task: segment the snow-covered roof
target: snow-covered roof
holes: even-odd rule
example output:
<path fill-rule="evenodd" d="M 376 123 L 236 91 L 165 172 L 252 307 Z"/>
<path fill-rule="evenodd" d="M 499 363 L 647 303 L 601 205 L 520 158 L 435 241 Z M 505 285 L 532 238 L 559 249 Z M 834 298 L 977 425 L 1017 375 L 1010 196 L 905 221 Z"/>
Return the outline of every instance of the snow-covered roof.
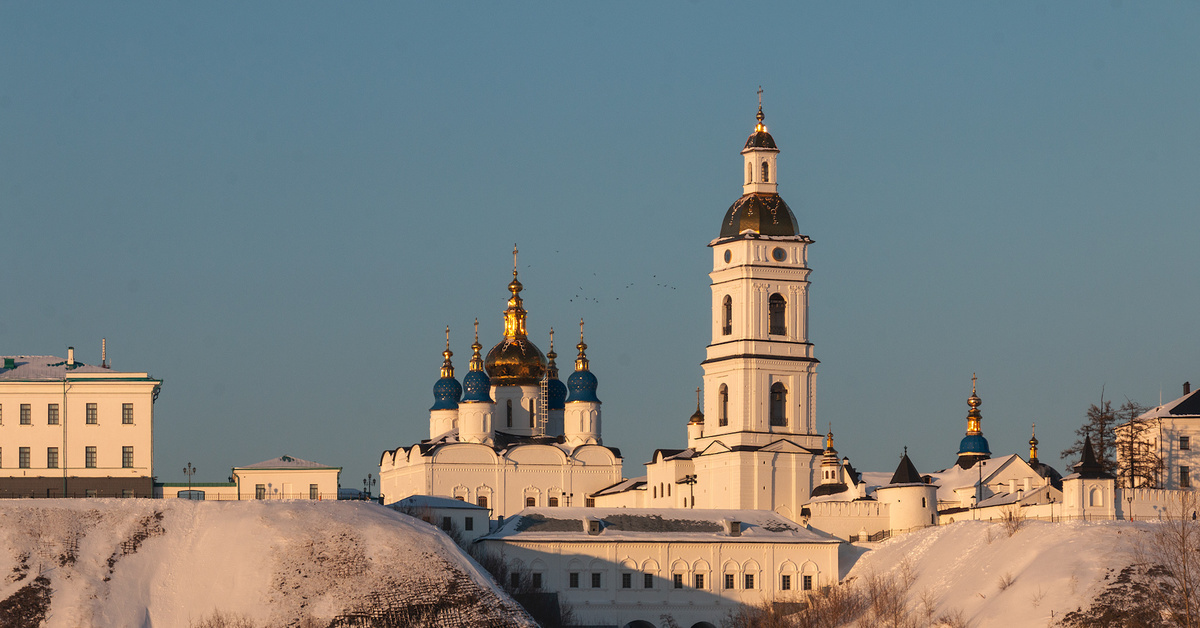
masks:
<path fill-rule="evenodd" d="M 613 542 L 620 541 L 724 543 L 840 543 L 838 539 L 809 530 L 771 511 L 643 508 L 573 508 L 528 508 L 511 517 L 496 531 L 483 538 L 492 540 Z M 601 521 L 599 533 L 590 534 L 585 527 L 585 521 Z M 740 536 L 731 536 L 728 530 L 732 521 L 740 522 Z"/>
<path fill-rule="evenodd" d="M 647 476 L 641 476 L 636 478 L 625 479 L 592 493 L 592 497 L 599 496 L 616 494 L 632 490 L 645 490 L 645 486 L 647 482 Z"/>
<path fill-rule="evenodd" d="M 39 356 L 20 356 L 0 356 L 0 381 L 49 381 L 82 376 L 88 379 L 95 379 L 99 376 L 110 377 L 116 379 L 152 379 L 146 372 L 124 372 L 98 366 L 87 365 L 77 360 L 69 367 L 65 358 L 47 355 Z M 14 365 L 13 368 L 2 368 L 10 359 Z"/>
<path fill-rule="evenodd" d="M 1024 459 L 1014 453 L 1003 457 L 982 460 L 966 469 L 955 465 L 945 470 L 929 474 L 932 478 L 932 483 L 938 484 L 938 500 L 943 501 L 957 501 L 954 490 L 963 488 L 972 487 L 979 483 L 981 477 L 984 485 L 988 484 L 990 480 L 1006 467 L 1019 461 L 1024 464 Z"/>
<path fill-rule="evenodd" d="M 254 469 L 261 470 L 268 469 L 272 470 L 293 469 L 334 469 L 341 470 L 341 467 L 334 467 L 311 461 L 301 459 L 288 455 L 284 455 L 279 457 L 253 464 L 234 468 L 236 470 L 243 470 Z"/>
<path fill-rule="evenodd" d="M 454 498 L 435 496 L 415 495 L 403 499 L 396 504 L 391 505 L 400 509 L 417 508 L 458 509 L 464 509 L 484 511 L 488 509 L 462 500 Z"/>
<path fill-rule="evenodd" d="M 1159 418 L 1176 418 L 1200 416 L 1200 386 L 1196 389 L 1174 400 L 1156 407 L 1139 416 L 1140 419 Z"/>

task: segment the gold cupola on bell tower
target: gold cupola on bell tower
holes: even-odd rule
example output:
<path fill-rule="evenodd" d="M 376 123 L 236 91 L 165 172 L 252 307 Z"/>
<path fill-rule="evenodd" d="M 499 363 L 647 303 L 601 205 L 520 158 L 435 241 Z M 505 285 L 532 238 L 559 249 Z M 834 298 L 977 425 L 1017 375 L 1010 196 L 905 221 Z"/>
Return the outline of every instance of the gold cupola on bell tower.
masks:
<path fill-rule="evenodd" d="M 493 386 L 510 386 L 537 385 L 545 373 L 547 365 L 545 355 L 527 338 L 526 323 L 527 313 L 523 306 L 523 300 L 520 295 L 524 287 L 518 279 L 517 262 L 517 249 L 514 244 L 513 254 L 514 258 L 513 278 L 508 287 L 511 294 L 504 315 L 504 338 L 489 351 L 484 362 L 485 369 Z"/>

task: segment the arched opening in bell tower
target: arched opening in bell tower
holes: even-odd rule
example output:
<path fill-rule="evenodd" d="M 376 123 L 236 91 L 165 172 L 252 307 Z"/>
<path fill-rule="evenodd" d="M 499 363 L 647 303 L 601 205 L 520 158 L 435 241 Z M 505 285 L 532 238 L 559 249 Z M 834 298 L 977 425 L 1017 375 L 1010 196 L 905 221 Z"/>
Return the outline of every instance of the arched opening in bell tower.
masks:
<path fill-rule="evenodd" d="M 718 398 L 718 426 L 728 426 L 728 398 L 729 398 L 727 385 L 723 384 L 719 387 Z"/>
<path fill-rule="evenodd" d="M 723 335 L 731 335 L 732 331 L 732 298 L 728 295 L 724 297 L 722 313 L 723 322 L 722 331 Z"/>
<path fill-rule="evenodd" d="M 786 388 L 782 382 L 775 382 L 770 389 L 769 422 L 771 426 L 786 426 L 786 402 L 787 392 Z"/>
<path fill-rule="evenodd" d="M 774 335 L 786 335 L 786 301 L 783 296 L 778 293 L 774 293 L 769 298 L 769 304 L 768 308 L 769 318 L 769 334 Z"/>
<path fill-rule="evenodd" d="M 765 161 L 761 164 L 762 174 L 762 183 L 769 183 L 770 180 L 769 175 L 769 163 Z"/>

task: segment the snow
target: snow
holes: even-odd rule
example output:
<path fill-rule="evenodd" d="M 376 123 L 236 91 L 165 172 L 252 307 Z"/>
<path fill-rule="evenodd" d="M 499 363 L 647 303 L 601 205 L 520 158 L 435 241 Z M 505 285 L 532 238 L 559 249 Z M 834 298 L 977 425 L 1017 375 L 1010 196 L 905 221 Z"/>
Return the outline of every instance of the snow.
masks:
<path fill-rule="evenodd" d="M 966 521 L 899 536 L 878 544 L 857 544 L 840 552 L 843 570 L 862 551 L 845 580 L 864 578 L 873 573 L 903 577 L 906 568 L 913 578 L 908 595 L 910 609 L 920 608 L 923 594 L 936 600 L 938 614 L 960 610 L 973 627 L 1045 626 L 1062 618 L 1065 613 L 1088 605 L 1101 588 L 1110 569 L 1119 570 L 1132 562 L 1130 554 L 1135 540 L 1151 524 L 1122 522 L 1054 522 L 1029 521 L 1010 538 L 1000 523 Z M 1010 575 L 1012 583 L 1002 590 L 1001 580 Z"/>
<path fill-rule="evenodd" d="M 533 622 L 496 585 L 488 575 L 433 526 L 369 502 L 197 502 L 185 500 L 10 500 L 0 505 L 0 573 L 13 574 L 0 582 L 0 601 L 7 598 L 40 574 L 49 578 L 53 590 L 46 628 L 100 626 L 185 627 L 218 611 L 243 615 L 261 624 L 289 625 L 308 614 L 319 620 L 382 609 L 403 614 L 413 608 L 454 602 L 436 625 L 491 626 L 533 626 Z"/>
<path fill-rule="evenodd" d="M 486 538 L 519 541 L 573 541 L 608 542 L 623 541 L 737 543 L 839 543 L 837 539 L 807 529 L 771 511 L 645 508 L 528 508 L 507 519 L 501 527 Z M 583 524 L 585 520 L 599 520 L 605 523 L 597 535 L 588 534 Z M 740 521 L 740 536 L 730 536 L 727 529 L 730 521 Z"/>

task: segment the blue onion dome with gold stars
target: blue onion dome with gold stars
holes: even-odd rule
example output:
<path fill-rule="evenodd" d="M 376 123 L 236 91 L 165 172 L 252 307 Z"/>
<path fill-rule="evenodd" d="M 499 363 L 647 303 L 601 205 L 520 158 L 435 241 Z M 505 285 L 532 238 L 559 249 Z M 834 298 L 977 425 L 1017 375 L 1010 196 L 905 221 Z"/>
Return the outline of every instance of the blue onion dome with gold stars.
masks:
<path fill-rule="evenodd" d="M 478 320 L 475 324 L 475 339 L 472 345 L 473 354 L 470 363 L 470 369 L 463 381 L 465 393 L 462 399 L 462 403 L 493 403 L 490 393 L 491 381 L 484 369 L 484 362 L 481 356 L 482 345 L 478 342 Z"/>
<path fill-rule="evenodd" d="M 449 347 L 449 327 L 446 331 L 447 341 L 446 348 L 443 353 L 444 359 L 440 374 L 441 378 L 436 382 L 433 389 L 435 401 L 430 410 L 456 410 L 463 391 L 462 387 L 454 377 L 454 372 L 451 360 L 452 352 Z"/>
<path fill-rule="evenodd" d="M 504 339 L 490 350 L 484 362 L 485 369 L 494 386 L 538 385 L 545 373 L 546 359 L 540 350 L 526 336 L 526 311 L 523 307 L 520 293 L 523 288 L 522 284 L 518 281 L 515 261 L 517 252 L 514 246 L 514 262 L 513 279 L 508 288 L 511 294 L 504 317 Z"/>
<path fill-rule="evenodd" d="M 553 328 L 550 329 L 550 349 L 547 355 L 548 360 L 547 369 L 547 401 L 549 410 L 561 410 L 565 408 L 565 402 L 568 395 L 567 387 L 559 378 L 559 374 L 555 359 L 557 355 L 553 347 Z"/>
<path fill-rule="evenodd" d="M 734 237 L 748 229 L 760 235 L 775 236 L 795 236 L 799 234 L 798 223 L 790 208 L 777 193 L 755 192 L 745 194 L 735 201 L 727 211 L 721 226 L 720 237 Z M 757 117 L 758 121 L 754 131 L 749 137 L 742 152 L 757 151 L 778 152 L 775 142 L 764 123 L 764 117 L 760 103 Z"/>
<path fill-rule="evenodd" d="M 590 372 L 588 360 L 585 353 L 587 346 L 583 339 L 583 320 L 580 324 L 580 341 L 577 345 L 578 353 L 575 363 L 575 372 L 568 378 L 567 385 L 569 396 L 566 402 L 600 402 L 596 395 L 598 384 L 596 376 Z"/>

